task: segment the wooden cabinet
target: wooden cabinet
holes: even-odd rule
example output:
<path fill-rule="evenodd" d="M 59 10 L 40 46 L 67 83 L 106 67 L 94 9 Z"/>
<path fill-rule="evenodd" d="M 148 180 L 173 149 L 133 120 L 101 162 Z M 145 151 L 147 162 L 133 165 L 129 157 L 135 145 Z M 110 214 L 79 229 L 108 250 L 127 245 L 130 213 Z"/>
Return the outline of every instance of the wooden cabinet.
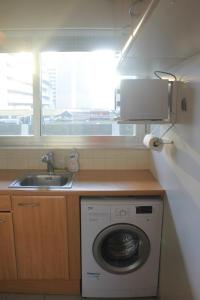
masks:
<path fill-rule="evenodd" d="M 69 245 L 69 261 L 70 279 L 73 280 L 80 280 L 80 275 L 81 271 L 80 268 L 81 264 L 80 259 L 80 209 L 79 196 L 76 194 L 69 196 L 67 201 L 68 213 L 68 223 Z"/>
<path fill-rule="evenodd" d="M 18 279 L 57 279 L 69 280 L 68 251 L 67 205 L 65 196 L 12 196 L 15 236 L 16 254 L 18 273 Z"/>
<path fill-rule="evenodd" d="M 0 212 L 7 211 L 11 211 L 11 200 L 9 195 L 0 195 Z"/>
<path fill-rule="evenodd" d="M 0 280 L 10 280 L 15 279 L 17 278 L 16 263 L 15 254 L 14 239 L 13 226 L 11 208 L 11 203 L 9 195 L 0 195 Z"/>
<path fill-rule="evenodd" d="M 13 228 L 12 217 L 11 213 L 4 213 L 0 212 L 0 280 L 8 280 L 15 279 L 17 278 L 16 265 L 15 254 L 14 241 Z"/>
<path fill-rule="evenodd" d="M 66 293 L 73 294 L 80 294 L 80 230 L 79 207 L 79 195 L 75 194 L 65 195 L 53 195 L 49 192 L 42 195 L 30 192 L 18 195 L 0 195 L 0 292 L 40 293 L 49 293 L 62 294 Z"/>

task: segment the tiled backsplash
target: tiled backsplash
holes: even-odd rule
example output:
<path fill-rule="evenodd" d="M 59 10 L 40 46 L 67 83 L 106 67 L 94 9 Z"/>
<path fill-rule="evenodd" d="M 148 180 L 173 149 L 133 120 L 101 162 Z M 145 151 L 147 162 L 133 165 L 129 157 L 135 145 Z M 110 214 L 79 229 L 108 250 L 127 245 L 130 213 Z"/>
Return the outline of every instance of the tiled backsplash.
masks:
<path fill-rule="evenodd" d="M 150 160 L 149 151 L 145 149 L 78 149 L 79 155 L 80 169 L 149 169 L 150 164 Z M 47 165 L 41 162 L 41 156 L 49 151 L 53 151 L 55 156 L 55 166 L 62 169 L 66 167 L 67 154 L 69 153 L 69 149 L 51 149 L 53 150 L 45 149 L 0 149 L 0 169 L 45 169 Z"/>

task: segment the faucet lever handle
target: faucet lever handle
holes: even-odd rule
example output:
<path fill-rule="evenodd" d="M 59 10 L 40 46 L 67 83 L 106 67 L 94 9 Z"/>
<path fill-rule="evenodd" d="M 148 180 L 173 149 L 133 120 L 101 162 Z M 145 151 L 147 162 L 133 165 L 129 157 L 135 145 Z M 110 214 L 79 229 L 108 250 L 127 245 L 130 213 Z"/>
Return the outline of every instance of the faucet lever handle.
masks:
<path fill-rule="evenodd" d="M 41 157 L 42 162 L 46 163 L 47 165 L 47 172 L 49 173 L 53 173 L 54 171 L 54 156 L 53 152 L 50 152 L 46 154 Z"/>
<path fill-rule="evenodd" d="M 42 158 L 42 162 L 46 162 L 51 161 L 52 163 L 54 156 L 53 152 L 49 152 L 46 154 L 42 155 L 41 160 Z"/>

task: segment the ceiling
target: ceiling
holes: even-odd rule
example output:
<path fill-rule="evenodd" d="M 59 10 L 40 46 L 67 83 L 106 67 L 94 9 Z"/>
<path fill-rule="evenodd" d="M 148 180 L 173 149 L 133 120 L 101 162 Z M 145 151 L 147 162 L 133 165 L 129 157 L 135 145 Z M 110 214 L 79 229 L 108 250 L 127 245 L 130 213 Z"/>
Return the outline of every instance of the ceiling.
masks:
<path fill-rule="evenodd" d="M 200 0 L 160 0 L 160 1 L 153 12 L 148 19 L 133 41 L 131 49 L 121 65 L 121 72 L 138 76 L 139 77 L 151 77 L 154 70 L 168 70 L 189 57 L 194 55 L 200 51 L 200 35 L 199 31 L 200 25 Z"/>

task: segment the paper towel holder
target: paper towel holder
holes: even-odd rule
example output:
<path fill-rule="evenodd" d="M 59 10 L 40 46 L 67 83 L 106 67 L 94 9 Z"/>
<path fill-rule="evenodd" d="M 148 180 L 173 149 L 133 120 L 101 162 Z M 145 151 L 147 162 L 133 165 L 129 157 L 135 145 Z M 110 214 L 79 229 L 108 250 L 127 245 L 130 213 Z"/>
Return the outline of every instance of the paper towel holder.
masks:
<path fill-rule="evenodd" d="M 175 126 L 173 125 L 175 124 L 170 124 L 172 125 L 168 127 L 163 133 L 160 137 L 158 137 L 155 135 L 150 134 L 148 135 L 152 135 L 152 139 L 154 140 L 152 145 L 148 147 L 144 141 L 145 141 L 145 137 L 149 136 L 147 135 L 149 134 L 145 135 L 145 136 L 143 140 L 144 145 L 148 148 L 150 148 L 154 150 L 159 150 L 157 151 L 161 150 L 163 145 L 168 144 L 173 144 L 174 142 L 172 141 L 163 139 L 163 138 L 168 131 Z"/>
<path fill-rule="evenodd" d="M 163 145 L 168 144 L 173 144 L 173 141 L 163 140 L 163 139 L 159 137 L 153 136 L 150 134 L 148 135 L 145 135 L 145 136 L 143 140 L 144 145 L 148 148 L 153 150 L 160 151 L 162 150 Z M 148 145 L 147 143 L 149 142 L 146 143 L 145 139 L 146 137 L 148 141 L 148 138 L 152 139 L 151 140 L 151 141 Z M 147 136 L 151 136 L 149 137 Z"/>
<path fill-rule="evenodd" d="M 154 143 L 154 147 L 160 147 L 162 145 L 169 144 L 173 144 L 173 141 L 170 141 L 164 140 L 161 138 L 157 137 L 157 138 Z"/>

